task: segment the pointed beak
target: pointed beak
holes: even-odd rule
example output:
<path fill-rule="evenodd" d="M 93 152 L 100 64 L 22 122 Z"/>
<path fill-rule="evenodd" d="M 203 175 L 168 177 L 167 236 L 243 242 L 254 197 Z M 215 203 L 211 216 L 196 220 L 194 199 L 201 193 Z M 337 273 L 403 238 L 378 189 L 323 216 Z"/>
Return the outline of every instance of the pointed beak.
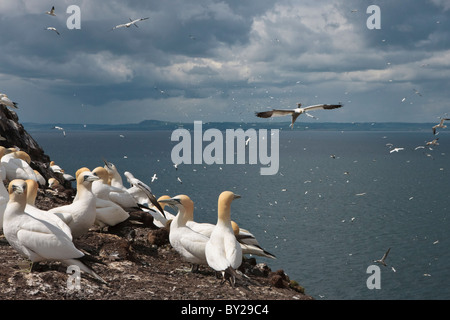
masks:
<path fill-rule="evenodd" d="M 241 198 L 241 196 L 237 194 L 234 194 L 234 198 L 232 199 L 237 199 Z"/>
<path fill-rule="evenodd" d="M 95 181 L 100 179 L 97 175 L 91 174 L 87 175 L 85 175 L 84 180 L 87 181 Z"/>

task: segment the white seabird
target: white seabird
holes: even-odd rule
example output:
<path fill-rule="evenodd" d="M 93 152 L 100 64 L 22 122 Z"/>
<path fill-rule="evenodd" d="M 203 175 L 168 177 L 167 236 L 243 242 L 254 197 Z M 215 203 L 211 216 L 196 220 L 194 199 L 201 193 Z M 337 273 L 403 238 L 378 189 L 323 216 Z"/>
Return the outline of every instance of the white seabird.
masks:
<path fill-rule="evenodd" d="M 218 218 L 217 223 L 205 247 L 205 255 L 209 266 L 215 270 L 222 273 L 223 281 L 230 278 L 230 284 L 234 287 L 237 274 L 236 269 L 242 264 L 242 249 L 234 234 L 231 223 L 231 204 L 234 199 L 240 198 L 241 197 L 230 191 L 225 191 L 220 194 L 218 202 Z"/>
<path fill-rule="evenodd" d="M 92 172 L 100 178 L 99 180 L 92 183 L 92 191 L 94 195 L 98 198 L 112 201 L 122 207 L 125 211 L 132 210 L 138 208 L 137 200 L 129 193 L 125 190 L 111 186 L 108 183 L 109 176 L 107 170 L 103 167 L 96 167 Z"/>
<path fill-rule="evenodd" d="M 392 149 L 391 148 L 390 153 L 397 152 L 404 150 L 405 149 L 401 147 L 397 147 Z"/>
<path fill-rule="evenodd" d="M 18 103 L 16 102 L 11 101 L 7 96 L 7 95 L 2 93 L 1 95 L 0 93 L 0 104 L 2 104 L 9 107 L 16 109 L 18 109 Z"/>
<path fill-rule="evenodd" d="M 384 266 L 386 266 L 386 264 L 385 260 L 387 257 L 390 251 L 390 247 L 386 252 L 382 257 L 382 258 L 378 260 L 375 260 L 373 261 L 381 264 Z"/>
<path fill-rule="evenodd" d="M 92 191 L 92 183 L 100 178 L 89 171 L 83 171 L 77 175 L 77 193 L 72 203 L 70 204 L 50 209 L 48 212 L 56 215 L 60 218 L 70 227 L 73 237 L 75 238 L 84 234 L 87 233 L 94 223 L 96 218 L 96 198 Z"/>
<path fill-rule="evenodd" d="M 55 8 L 56 7 L 52 6 L 51 10 L 46 12 L 46 14 L 53 16 L 56 16 L 55 12 Z"/>
<path fill-rule="evenodd" d="M 59 228 L 66 233 L 68 237 L 72 240 L 72 236 L 71 231 L 68 225 L 62 221 L 59 217 L 44 210 L 37 208 L 35 202 L 37 195 L 38 187 L 38 183 L 33 180 L 29 179 L 25 181 L 27 185 L 26 202 L 25 212 L 31 215 L 37 219 L 42 219 L 48 222 L 53 224 Z"/>
<path fill-rule="evenodd" d="M 124 27 L 128 28 L 132 25 L 136 26 L 134 27 L 139 27 L 135 24 L 138 22 L 149 19 L 149 17 L 145 17 L 147 18 L 141 18 L 133 20 L 130 19 L 132 18 L 129 18 L 130 22 L 122 24 L 117 25 L 110 30 L 112 30 Z"/>
<path fill-rule="evenodd" d="M 5 212 L 4 223 L 4 235 L 8 242 L 14 249 L 27 258 L 33 263 L 43 261 L 59 261 L 66 265 L 77 265 L 83 271 L 91 275 L 100 281 L 105 282 L 101 277 L 79 260 L 85 254 L 75 247 L 69 235 L 60 228 L 55 225 L 51 220 L 46 220 L 44 215 L 38 218 L 36 218 L 25 212 L 27 191 L 27 185 L 25 181 L 20 179 L 14 179 L 8 186 L 10 198 Z"/>
<path fill-rule="evenodd" d="M 128 188 L 124 187 L 122 178 L 116 166 L 112 163 L 107 161 L 108 160 L 103 159 L 103 160 L 105 164 L 104 168 L 106 169 L 109 175 L 109 184 L 114 187 L 125 190 Z"/>
<path fill-rule="evenodd" d="M 60 34 L 56 28 L 54 27 L 47 27 L 46 30 L 53 31 L 57 33 L 59 36 Z"/>
<path fill-rule="evenodd" d="M 450 120 L 450 118 L 441 118 L 440 123 L 432 127 L 433 133 L 435 136 L 436 134 L 436 129 L 439 128 L 448 128 L 446 127 L 448 126 L 444 125 L 444 121 L 446 121 Z"/>
<path fill-rule="evenodd" d="M 66 133 L 64 128 L 59 126 L 54 126 L 53 129 L 56 129 L 62 131 L 64 138 L 66 135 Z"/>
<path fill-rule="evenodd" d="M 427 144 L 424 145 L 429 146 L 435 146 L 440 144 L 438 142 L 439 138 L 437 138 L 431 141 L 425 143 Z"/>
<path fill-rule="evenodd" d="M 178 210 L 177 214 L 170 224 L 169 240 L 171 245 L 181 256 L 184 260 L 192 264 L 191 272 L 197 272 L 199 264 L 207 265 L 205 253 L 205 247 L 209 238 L 206 236 L 194 231 L 186 226 L 187 218 L 192 214 L 194 207 L 193 201 L 186 195 L 179 195 L 169 199 L 159 200 L 177 208 Z"/>
<path fill-rule="evenodd" d="M 10 181 L 17 179 L 21 179 L 25 180 L 28 179 L 32 179 L 37 181 L 37 178 L 31 166 L 30 167 L 31 160 L 30 156 L 24 151 L 13 151 L 6 154 L 0 159 L 5 169 L 6 174 L 6 178 Z"/>
<path fill-rule="evenodd" d="M 292 119 L 290 126 L 293 128 L 294 123 L 299 115 L 303 113 L 307 113 L 308 111 L 320 109 L 328 110 L 333 109 L 339 108 L 343 106 L 342 104 L 323 104 L 313 105 L 305 107 L 301 107 L 301 103 L 296 104 L 298 107 L 294 109 L 274 109 L 270 111 L 256 112 L 256 116 L 262 118 L 269 118 L 273 117 L 291 115 Z"/>

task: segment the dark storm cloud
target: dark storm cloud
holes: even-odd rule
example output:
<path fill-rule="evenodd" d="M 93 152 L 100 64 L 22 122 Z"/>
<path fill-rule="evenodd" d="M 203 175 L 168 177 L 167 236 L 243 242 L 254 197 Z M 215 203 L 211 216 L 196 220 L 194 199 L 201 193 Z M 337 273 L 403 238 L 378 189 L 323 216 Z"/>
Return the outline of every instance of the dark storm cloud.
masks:
<path fill-rule="evenodd" d="M 64 108 L 77 110 L 80 105 L 88 105 L 90 114 L 108 109 L 110 113 L 104 121 L 117 122 L 156 117 L 174 121 L 180 113 L 189 118 L 202 117 L 209 121 L 216 115 L 233 121 L 233 113 L 227 112 L 227 108 L 239 109 L 246 121 L 254 120 L 254 111 L 268 108 L 293 106 L 301 99 L 303 103 L 346 102 L 346 109 L 320 118 L 324 121 L 390 121 L 396 117 L 402 121 L 429 121 L 445 111 L 444 101 L 449 100 L 445 84 L 449 76 L 450 40 L 448 15 L 450 7 L 446 1 L 437 0 L 421 1 L 291 1 L 217 1 L 211 0 L 189 1 L 178 0 L 160 1 L 120 1 L 64 0 L 56 3 L 58 17 L 51 17 L 43 13 L 52 6 L 52 1 L 3 0 L 0 4 L 0 24 L 2 44 L 0 59 L 0 91 L 17 95 L 24 107 L 20 112 L 21 119 L 27 120 L 35 114 L 26 110 L 26 106 L 34 102 L 30 91 L 46 98 L 41 111 L 42 121 L 52 120 L 60 122 L 76 121 L 76 116 L 64 120 L 65 113 L 51 113 L 65 101 Z M 65 26 L 69 15 L 65 11 L 71 3 L 81 7 L 81 30 L 70 30 Z M 365 26 L 369 15 L 365 10 L 373 3 L 381 8 L 381 30 L 370 30 Z M 414 87 L 423 92 L 421 100 L 411 100 L 408 107 L 414 109 L 405 120 L 402 96 L 410 93 Z M 150 17 L 134 27 L 111 30 L 114 26 L 141 17 Z M 61 35 L 43 29 L 49 25 L 56 26 Z M 123 106 L 136 111 L 127 114 Z"/>

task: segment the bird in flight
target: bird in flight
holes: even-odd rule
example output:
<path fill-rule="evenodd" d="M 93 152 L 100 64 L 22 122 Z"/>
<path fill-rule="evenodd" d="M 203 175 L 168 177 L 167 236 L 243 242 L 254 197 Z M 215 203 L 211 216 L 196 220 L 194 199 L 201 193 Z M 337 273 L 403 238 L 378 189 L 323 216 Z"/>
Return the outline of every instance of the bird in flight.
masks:
<path fill-rule="evenodd" d="M 51 10 L 46 12 L 46 14 L 53 16 L 56 16 L 55 12 L 55 8 L 53 5 Z"/>
<path fill-rule="evenodd" d="M 145 17 L 147 18 L 140 18 L 135 20 L 131 20 L 131 18 L 129 18 L 130 22 L 123 24 L 116 25 L 116 26 L 111 29 L 112 30 L 117 29 L 123 27 L 129 28 L 131 25 L 135 25 L 133 26 L 138 27 L 136 24 L 137 22 L 149 19 L 149 17 Z"/>
<path fill-rule="evenodd" d="M 59 35 L 60 35 L 60 34 L 55 27 L 47 27 L 46 30 L 54 31 L 55 32 Z"/>
<path fill-rule="evenodd" d="M 66 136 L 66 133 L 64 128 L 58 126 L 54 126 L 53 129 L 56 129 L 62 131 L 63 135 Z"/>
<path fill-rule="evenodd" d="M 436 129 L 439 128 L 445 128 L 448 126 L 444 125 L 444 121 L 450 120 L 450 118 L 441 118 L 440 123 L 432 127 L 433 133 L 435 136 L 436 134 Z"/>
<path fill-rule="evenodd" d="M 328 110 L 333 109 L 339 108 L 343 106 L 342 104 L 322 104 L 314 105 L 303 107 L 301 107 L 301 103 L 296 104 L 298 107 L 294 109 L 275 109 L 268 111 L 256 112 L 256 116 L 262 118 L 268 118 L 280 116 L 291 115 L 292 117 L 292 121 L 290 125 L 292 129 L 294 124 L 294 123 L 300 114 L 304 113 L 308 115 L 308 111 L 320 109 Z"/>
<path fill-rule="evenodd" d="M 386 252 L 382 257 L 382 258 L 378 260 L 375 260 L 373 261 L 381 264 L 384 266 L 386 266 L 386 264 L 385 260 L 387 257 L 390 251 L 390 247 Z"/>

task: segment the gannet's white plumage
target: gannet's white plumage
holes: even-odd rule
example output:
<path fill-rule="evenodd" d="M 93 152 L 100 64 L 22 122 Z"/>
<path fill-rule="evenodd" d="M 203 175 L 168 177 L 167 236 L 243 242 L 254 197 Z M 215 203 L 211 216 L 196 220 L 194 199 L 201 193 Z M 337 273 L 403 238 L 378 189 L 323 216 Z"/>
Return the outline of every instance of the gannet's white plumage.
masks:
<path fill-rule="evenodd" d="M 25 212 L 37 219 L 41 219 L 53 224 L 59 228 L 66 233 L 68 237 L 72 240 L 72 236 L 71 231 L 67 224 L 62 221 L 59 217 L 44 210 L 37 208 L 35 202 L 37 195 L 38 187 L 38 183 L 33 180 L 29 179 L 25 181 L 27 185 L 27 189 L 26 202 Z"/>
<path fill-rule="evenodd" d="M 241 197 L 230 191 L 225 191 L 220 194 L 218 202 L 218 219 L 215 227 L 205 247 L 205 254 L 208 265 L 216 271 L 221 272 L 224 280 L 229 278 L 232 286 L 234 286 L 236 277 L 236 269 L 242 264 L 242 249 L 234 234 L 231 223 L 231 204 L 234 199 L 240 198 Z"/>
<path fill-rule="evenodd" d="M 21 179 L 25 180 L 27 179 L 38 180 L 34 171 L 30 166 L 31 160 L 30 156 L 24 151 L 18 151 L 13 151 L 6 154 L 1 158 L 1 162 L 2 162 L 5 169 L 6 175 L 6 179 L 11 181 L 15 179 Z"/>
<path fill-rule="evenodd" d="M 95 221 L 96 215 L 96 198 L 92 191 L 92 182 L 100 179 L 90 171 L 82 171 L 77 178 L 77 194 L 71 204 L 66 205 L 50 209 L 48 212 L 56 215 L 64 221 L 70 228 L 74 238 L 78 237 L 88 232 L 89 228 L 91 228 Z"/>
<path fill-rule="evenodd" d="M 4 233 L 5 237 L 9 243 L 14 249 L 27 258 L 33 263 L 43 261 L 60 261 L 67 265 L 78 265 L 82 271 L 90 274 L 99 280 L 105 282 L 92 270 L 79 260 L 85 254 L 76 248 L 68 234 L 57 226 L 50 220 L 46 220 L 44 216 L 36 218 L 24 211 L 27 204 L 27 183 L 21 179 L 14 179 L 8 186 L 10 198 L 5 212 L 4 223 Z"/>
<path fill-rule="evenodd" d="M 237 239 L 241 246 L 243 254 L 248 254 L 260 256 L 269 258 L 276 259 L 276 256 L 262 248 L 253 234 L 249 231 L 245 229 L 240 228 L 238 224 L 234 221 L 231 221 L 233 231 Z"/>
<path fill-rule="evenodd" d="M 178 210 L 177 214 L 170 224 L 169 240 L 171 245 L 181 256 L 184 260 L 192 264 L 192 271 L 196 271 L 198 269 L 198 265 L 206 265 L 207 263 L 205 253 L 205 247 L 209 238 L 193 230 L 186 226 L 186 222 L 193 213 L 194 205 L 193 201 L 186 195 L 179 195 L 169 199 L 160 200 L 160 202 L 164 202 L 172 206 L 175 206 Z"/>
<path fill-rule="evenodd" d="M 292 115 L 291 128 L 293 128 L 294 123 L 300 114 L 304 113 L 307 114 L 307 112 L 313 110 L 322 109 L 326 110 L 339 108 L 342 107 L 342 104 L 322 104 L 314 105 L 303 107 L 301 107 L 301 103 L 296 104 L 298 107 L 294 109 L 275 109 L 268 111 L 260 112 L 256 112 L 256 116 L 262 118 L 266 118 L 282 116 Z"/>
<path fill-rule="evenodd" d="M 93 170 L 94 174 L 98 176 L 101 180 L 93 182 L 93 192 L 96 196 L 96 217 L 95 224 L 101 227 L 110 226 L 114 226 L 124 221 L 129 218 L 129 213 L 121 206 L 117 203 L 111 200 L 109 192 L 125 192 L 124 190 L 110 186 L 108 183 L 110 177 L 107 169 L 102 167 L 98 167 Z M 80 169 L 77 171 L 88 170 L 87 168 L 85 169 Z"/>
<path fill-rule="evenodd" d="M 35 170 L 34 171 L 34 172 L 36 176 L 37 181 L 41 186 L 45 186 L 46 182 L 45 179 L 39 171 Z"/>
<path fill-rule="evenodd" d="M 93 182 L 92 187 L 92 191 L 96 197 L 102 199 L 109 200 L 113 202 L 122 207 L 125 211 L 131 210 L 138 207 L 137 201 L 135 200 L 133 196 L 126 191 L 122 189 L 114 187 L 108 184 L 109 176 L 107 170 L 103 167 L 96 167 L 92 172 L 100 178 L 98 181 Z"/>
<path fill-rule="evenodd" d="M 0 93 L 0 104 L 2 104 L 9 107 L 16 109 L 18 109 L 17 103 L 10 100 L 7 96 L 7 95 L 2 93 L 1 95 Z"/>

